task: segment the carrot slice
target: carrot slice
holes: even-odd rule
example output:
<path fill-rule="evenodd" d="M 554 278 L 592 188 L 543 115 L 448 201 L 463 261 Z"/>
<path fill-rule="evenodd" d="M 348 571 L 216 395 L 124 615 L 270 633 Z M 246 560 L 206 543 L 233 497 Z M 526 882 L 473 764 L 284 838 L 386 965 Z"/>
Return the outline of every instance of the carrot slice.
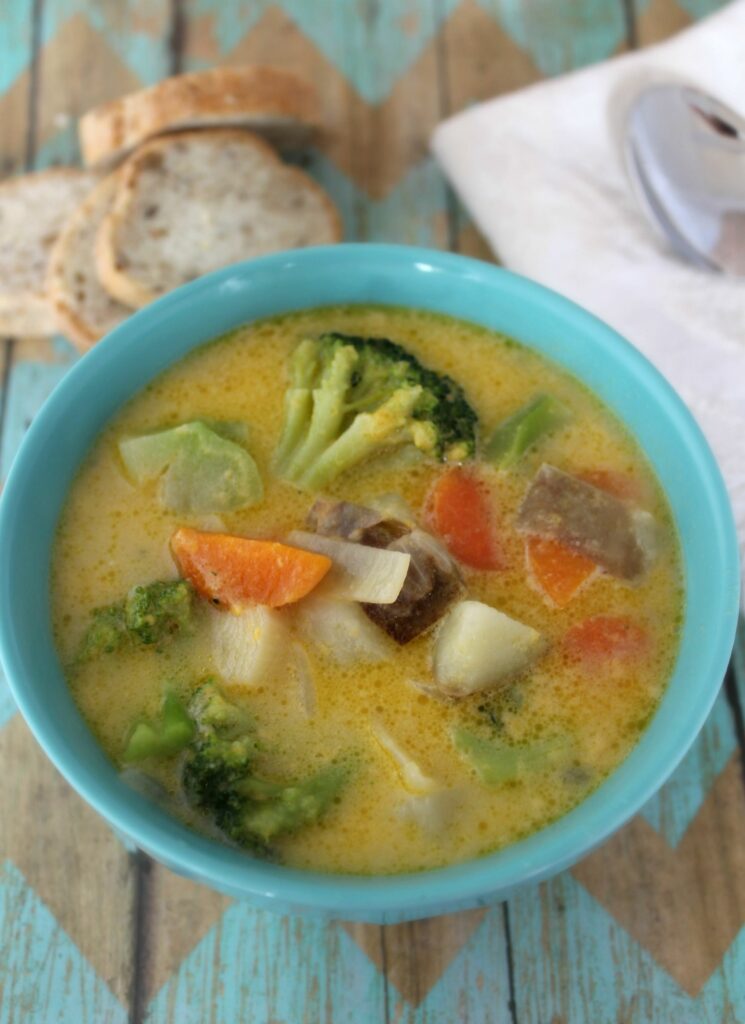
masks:
<path fill-rule="evenodd" d="M 324 578 L 333 563 L 327 556 L 303 550 L 272 541 L 252 539 L 225 534 L 204 532 L 180 527 L 171 538 L 171 550 L 183 576 L 191 582 L 197 593 L 219 607 L 238 612 L 250 605 L 259 604 L 276 607 L 296 602 L 309 593 Z"/>
<path fill-rule="evenodd" d="M 553 539 L 533 536 L 527 538 L 525 546 L 527 568 L 536 586 L 552 605 L 558 608 L 565 607 L 581 587 L 597 570 L 597 565 L 590 559 Z"/>
<path fill-rule="evenodd" d="M 650 649 L 650 638 L 648 632 L 641 626 L 628 617 L 622 616 L 597 616 L 588 619 L 570 628 L 565 637 L 565 647 L 569 655 L 581 661 L 588 667 L 594 667 L 605 662 L 613 661 L 628 662 L 639 659 Z"/>
<path fill-rule="evenodd" d="M 504 556 L 496 536 L 492 500 L 486 485 L 475 476 L 461 468 L 452 468 L 439 477 L 429 494 L 426 506 L 426 516 L 429 526 L 443 541 L 451 553 L 464 564 L 480 570 L 495 570 L 505 568 Z"/>
<path fill-rule="evenodd" d="M 639 501 L 641 497 L 641 488 L 637 480 L 625 473 L 616 470 L 590 469 L 576 474 L 580 479 L 622 500 L 632 500 Z"/>

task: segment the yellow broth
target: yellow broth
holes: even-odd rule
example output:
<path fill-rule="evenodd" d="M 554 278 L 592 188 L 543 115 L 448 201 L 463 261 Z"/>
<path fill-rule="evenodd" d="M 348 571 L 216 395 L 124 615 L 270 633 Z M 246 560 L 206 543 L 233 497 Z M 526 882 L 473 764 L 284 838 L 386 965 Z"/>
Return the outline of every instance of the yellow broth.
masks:
<path fill-rule="evenodd" d="M 657 705 L 674 663 L 682 604 L 680 553 L 665 498 L 639 447 L 603 405 L 579 382 L 526 347 L 481 328 L 428 313 L 377 307 L 347 307 L 314 310 L 267 320 L 240 329 L 191 353 L 129 402 L 98 439 L 75 480 L 59 526 L 51 581 L 55 635 L 63 663 L 72 665 L 94 608 L 120 599 L 133 585 L 177 576 L 168 541 L 178 525 L 216 528 L 212 520 L 173 515 L 159 507 L 156 487 L 136 488 L 125 477 L 116 447 L 118 439 L 196 418 L 244 420 L 250 424 L 249 447 L 265 479 L 266 497 L 259 507 L 221 516 L 225 528 L 232 533 L 280 539 L 290 529 L 302 528 L 313 497 L 273 478 L 270 459 L 280 431 L 288 358 L 300 338 L 328 330 L 395 339 L 431 367 L 459 380 L 479 415 L 481 438 L 538 392 L 554 395 L 572 411 L 571 421 L 530 453 L 510 473 L 489 471 L 497 499 L 497 524 L 510 566 L 499 572 L 464 570 L 469 594 L 536 628 L 548 639 L 547 653 L 520 679 L 506 688 L 508 700 L 481 693 L 454 703 L 431 698 L 412 684 L 431 680 L 431 632 L 398 649 L 387 663 L 341 667 L 308 646 L 317 692 L 317 713 L 309 720 L 303 711 L 297 678 L 289 671 L 257 691 L 227 685 L 226 694 L 251 708 L 262 740 L 261 771 L 277 778 L 302 778 L 335 756 L 350 757 L 356 768 L 336 804 L 321 822 L 277 841 L 277 854 L 289 865 L 335 872 L 381 874 L 436 867 L 493 851 L 542 827 L 584 798 L 629 753 Z M 639 584 L 630 587 L 604 574 L 597 577 L 562 610 L 551 609 L 526 581 L 523 542 L 512 527 L 516 511 L 533 474 L 544 460 L 572 473 L 599 468 L 629 473 L 640 485 L 644 505 L 664 527 L 666 540 L 661 554 Z M 69 682 L 79 707 L 111 759 L 119 764 L 129 729 L 140 716 L 157 714 L 166 682 L 175 683 L 185 694 L 214 669 L 204 629 L 160 652 L 149 649 L 110 654 L 69 670 Z M 569 735 L 576 770 L 538 769 L 498 787 L 485 787 L 452 746 L 453 725 L 483 721 L 485 700 L 500 711 L 504 739 L 518 742 L 541 736 Z M 638 663 L 590 675 L 563 657 L 562 639 L 570 626 L 596 614 L 633 616 L 652 634 L 651 652 Z M 457 808 L 446 828 L 432 834 L 400 814 L 409 796 L 395 764 L 371 736 L 371 717 L 376 716 L 428 775 L 456 791 Z M 364 464 L 336 481 L 327 494 L 362 504 L 384 493 L 399 493 L 418 513 L 441 465 L 390 457 Z M 147 766 L 174 795 L 178 792 L 177 759 Z"/>

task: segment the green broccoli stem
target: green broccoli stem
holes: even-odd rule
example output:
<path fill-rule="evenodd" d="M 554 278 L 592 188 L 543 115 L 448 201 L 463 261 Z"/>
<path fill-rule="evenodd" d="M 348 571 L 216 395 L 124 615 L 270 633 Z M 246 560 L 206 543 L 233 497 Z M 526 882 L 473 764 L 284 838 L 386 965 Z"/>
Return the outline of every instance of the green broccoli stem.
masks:
<path fill-rule="evenodd" d="M 286 392 L 284 402 L 284 412 L 282 432 L 274 457 L 274 465 L 277 472 L 281 475 L 286 475 L 289 463 L 298 446 L 302 441 L 308 429 L 313 408 L 313 395 L 311 390 L 307 389 L 292 388 Z"/>
<path fill-rule="evenodd" d="M 567 410 L 555 399 L 547 395 L 539 395 L 502 423 L 496 430 L 486 447 L 485 454 L 487 459 L 500 469 L 508 469 L 515 465 L 531 447 L 564 423 L 568 417 Z"/>
<path fill-rule="evenodd" d="M 285 396 L 282 434 L 275 455 L 275 466 L 282 475 L 289 460 L 304 436 L 309 424 L 313 406 L 313 390 L 318 370 L 318 345 L 314 339 L 306 339 L 301 342 L 292 355 L 290 368 L 291 384 Z"/>
<path fill-rule="evenodd" d="M 195 724 L 179 699 L 173 692 L 167 691 L 160 716 L 156 722 L 142 721 L 136 724 L 130 734 L 122 759 L 128 763 L 141 761 L 150 757 L 171 757 L 189 744 L 195 733 Z"/>
<path fill-rule="evenodd" d="M 337 476 L 370 457 L 377 454 L 384 448 L 398 445 L 414 439 L 411 432 L 411 414 L 421 395 L 421 387 L 400 388 L 381 406 L 373 412 L 358 414 L 347 429 L 311 463 L 305 465 L 304 470 L 296 482 L 302 487 L 311 490 L 322 489 Z"/>
<path fill-rule="evenodd" d="M 294 480 L 304 471 L 305 466 L 315 461 L 322 452 L 338 437 L 347 411 L 346 398 L 358 360 L 357 352 L 349 345 L 336 350 L 322 377 L 319 385 L 313 392 L 313 408 L 307 434 L 288 461 L 286 472 L 289 479 Z"/>

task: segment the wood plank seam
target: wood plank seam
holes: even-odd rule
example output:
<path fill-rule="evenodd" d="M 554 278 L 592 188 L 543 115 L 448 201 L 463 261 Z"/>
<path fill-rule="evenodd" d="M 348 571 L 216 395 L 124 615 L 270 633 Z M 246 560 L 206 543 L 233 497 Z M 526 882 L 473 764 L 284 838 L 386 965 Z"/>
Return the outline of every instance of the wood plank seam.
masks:
<path fill-rule="evenodd" d="M 1 389 L 0 394 L 0 445 L 2 444 L 3 434 L 7 412 L 10 375 L 16 343 L 16 339 L 11 337 L 4 340 L 3 351 L 2 379 L 0 385 Z M 4 482 L 0 480 L 0 485 Z"/>
<path fill-rule="evenodd" d="M 147 929 L 149 916 L 147 906 L 152 888 L 148 884 L 151 868 L 148 856 L 142 850 L 129 855 L 132 870 L 134 887 L 132 919 L 132 972 L 129 1003 L 129 1024 L 143 1024 L 147 1009 L 146 962 L 148 953 Z"/>
<path fill-rule="evenodd" d="M 388 977 L 388 952 L 386 940 L 386 930 L 384 925 L 380 929 L 381 958 L 383 981 L 383 998 L 384 1020 L 385 1024 L 391 1024 L 391 1019 L 390 1006 L 391 1000 L 390 983 Z"/>
<path fill-rule="evenodd" d="M 435 40 L 437 77 L 440 108 L 442 120 L 452 113 L 451 91 L 446 56 L 446 33 L 441 26 Z M 458 214 L 456 197 L 451 184 L 447 180 L 445 184 L 447 247 L 449 251 L 458 252 Z M 442 27 L 445 23 L 445 12 L 444 0 L 434 0 L 436 17 Z"/>
<path fill-rule="evenodd" d="M 620 0 L 622 8 L 626 31 L 626 43 L 629 50 L 634 50 L 639 46 L 636 18 L 635 0 Z"/>
<path fill-rule="evenodd" d="M 514 955 L 513 951 L 510 919 L 509 904 L 506 900 L 502 905 L 503 927 L 505 938 L 508 984 L 509 989 L 508 994 L 508 1003 L 512 1024 L 518 1024 L 517 1005 L 515 985 Z"/>
<path fill-rule="evenodd" d="M 25 162 L 27 171 L 32 168 L 36 158 L 37 122 L 39 83 L 39 61 L 43 7 L 44 0 L 34 0 L 32 10 L 31 58 L 29 70 L 29 83 Z"/>
<path fill-rule="evenodd" d="M 738 692 L 736 674 L 736 662 L 731 661 L 727 671 L 723 685 L 733 719 L 735 734 L 737 738 L 741 754 L 740 759 L 743 785 L 745 788 L 745 716 Z"/>
<path fill-rule="evenodd" d="M 170 26 L 168 46 L 170 54 L 170 73 L 173 75 L 181 73 L 183 69 L 184 43 L 186 32 L 186 19 L 182 0 L 170 0 Z"/>

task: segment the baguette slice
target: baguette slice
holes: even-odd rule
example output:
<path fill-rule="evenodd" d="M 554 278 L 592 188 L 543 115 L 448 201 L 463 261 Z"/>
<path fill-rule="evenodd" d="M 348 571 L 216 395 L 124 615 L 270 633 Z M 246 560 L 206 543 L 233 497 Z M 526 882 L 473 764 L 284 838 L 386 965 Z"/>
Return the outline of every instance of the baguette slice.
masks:
<path fill-rule="evenodd" d="M 339 241 L 342 232 L 338 211 L 324 191 L 302 171 L 284 164 L 267 143 L 250 133 L 237 130 L 210 130 L 167 136 L 145 144 L 122 166 L 114 205 L 100 226 L 96 246 L 96 263 L 99 280 L 112 296 L 126 305 L 141 307 L 168 291 L 216 268 L 274 251 Z"/>
<path fill-rule="evenodd" d="M 245 127 L 267 138 L 280 149 L 297 149 L 307 145 L 320 124 L 320 103 L 315 89 L 311 83 L 291 72 L 267 66 L 220 68 L 175 76 L 150 87 L 109 102 L 91 110 L 79 121 L 79 139 L 85 164 L 92 167 L 102 167 L 120 160 L 140 144 L 161 133 L 205 127 Z"/>
<path fill-rule="evenodd" d="M 116 192 L 118 173 L 113 173 L 99 182 L 68 219 L 52 249 L 49 261 L 47 289 L 58 329 L 68 337 L 80 348 L 85 350 L 129 315 L 133 310 L 112 299 L 99 282 L 95 266 L 95 241 L 101 222 L 110 209 Z"/>
<path fill-rule="evenodd" d="M 95 182 L 95 175 L 72 168 L 57 168 L 9 179 L 0 184 L 0 334 L 19 335 L 50 335 L 56 332 L 56 323 L 46 291 L 46 277 L 49 252 L 63 224 Z"/>

